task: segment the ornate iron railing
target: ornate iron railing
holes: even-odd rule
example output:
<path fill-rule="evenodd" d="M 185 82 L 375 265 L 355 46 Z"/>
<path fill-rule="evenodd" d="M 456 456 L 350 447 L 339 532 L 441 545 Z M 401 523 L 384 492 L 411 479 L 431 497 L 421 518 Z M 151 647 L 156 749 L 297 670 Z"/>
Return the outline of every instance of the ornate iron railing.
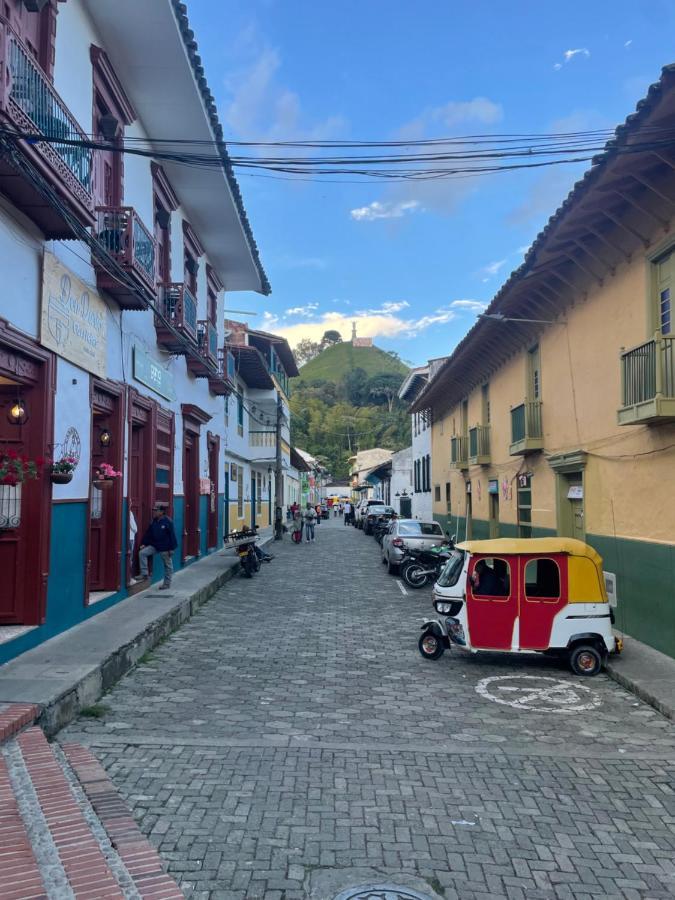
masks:
<path fill-rule="evenodd" d="M 156 251 L 155 239 L 132 207 L 96 207 L 97 219 L 96 236 L 105 249 L 123 268 L 135 272 L 146 286 L 155 293 L 155 273 Z"/>
<path fill-rule="evenodd" d="M 195 340 L 197 340 L 197 301 L 184 283 L 170 283 L 162 286 L 161 299 L 161 310 L 163 315 L 176 327 L 185 332 Z"/>

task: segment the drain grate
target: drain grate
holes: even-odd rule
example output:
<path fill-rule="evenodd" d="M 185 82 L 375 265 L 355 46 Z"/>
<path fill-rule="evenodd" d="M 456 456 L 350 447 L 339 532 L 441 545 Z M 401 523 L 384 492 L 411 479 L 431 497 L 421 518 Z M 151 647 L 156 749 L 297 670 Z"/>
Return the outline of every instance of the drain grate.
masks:
<path fill-rule="evenodd" d="M 429 896 L 406 887 L 394 884 L 385 883 L 383 884 L 364 884 L 347 889 L 336 896 L 333 900 L 432 900 Z"/>

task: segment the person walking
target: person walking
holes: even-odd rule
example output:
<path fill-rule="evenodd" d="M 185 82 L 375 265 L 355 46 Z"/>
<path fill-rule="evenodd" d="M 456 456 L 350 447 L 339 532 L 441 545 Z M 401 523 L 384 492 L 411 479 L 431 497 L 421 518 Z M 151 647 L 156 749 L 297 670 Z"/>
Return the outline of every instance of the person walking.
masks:
<path fill-rule="evenodd" d="M 344 505 L 344 525 L 350 524 L 352 515 L 352 505 L 348 500 Z"/>
<path fill-rule="evenodd" d="M 141 580 L 145 581 L 149 580 L 148 559 L 156 554 L 161 556 L 164 566 L 164 578 L 160 590 L 170 589 L 173 572 L 172 552 L 177 548 L 177 542 L 173 522 L 167 515 L 165 506 L 157 503 L 153 509 L 153 519 L 142 538 L 139 550 L 139 560 L 141 572 Z"/>
<path fill-rule="evenodd" d="M 303 516 L 305 529 L 306 542 L 315 542 L 315 527 L 317 516 L 315 508 L 308 502 Z"/>
<path fill-rule="evenodd" d="M 303 516 L 299 506 L 294 503 L 293 518 L 293 525 L 294 539 L 297 544 L 302 543 L 303 527 Z"/>

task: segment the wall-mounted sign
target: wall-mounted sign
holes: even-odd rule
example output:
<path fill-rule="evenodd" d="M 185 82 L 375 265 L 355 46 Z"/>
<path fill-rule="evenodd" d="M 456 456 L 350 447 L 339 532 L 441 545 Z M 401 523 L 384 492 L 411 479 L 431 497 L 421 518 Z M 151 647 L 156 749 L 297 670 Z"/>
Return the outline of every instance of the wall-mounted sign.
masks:
<path fill-rule="evenodd" d="M 495 495 L 499 494 L 499 483 L 498 479 L 492 479 L 488 481 L 488 493 L 491 494 L 495 494 Z"/>
<path fill-rule="evenodd" d="M 106 328 L 107 307 L 99 295 L 62 264 L 52 253 L 44 252 L 40 342 L 45 347 L 78 366 L 101 377 L 106 377 Z"/>
<path fill-rule="evenodd" d="M 583 485 L 571 485 L 568 490 L 567 499 L 583 499 Z"/>
<path fill-rule="evenodd" d="M 616 583 L 616 574 L 608 572 L 603 572 L 605 587 L 610 606 L 616 608 L 618 601 Z"/>
<path fill-rule="evenodd" d="M 133 375 L 135 379 L 150 388 L 165 399 L 172 401 L 176 400 L 173 377 L 171 373 L 135 344 L 133 350 Z"/>
<path fill-rule="evenodd" d="M 471 494 L 472 490 L 471 481 L 467 481 L 466 484 L 466 492 L 467 494 Z"/>

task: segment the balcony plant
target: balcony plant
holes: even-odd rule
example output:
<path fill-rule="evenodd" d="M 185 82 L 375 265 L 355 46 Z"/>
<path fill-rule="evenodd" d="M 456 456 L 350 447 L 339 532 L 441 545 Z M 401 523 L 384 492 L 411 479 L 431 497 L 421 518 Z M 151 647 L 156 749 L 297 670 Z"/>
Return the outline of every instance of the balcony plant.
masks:
<path fill-rule="evenodd" d="M 49 472 L 51 482 L 55 484 L 68 484 L 72 479 L 74 470 L 77 467 L 78 461 L 75 457 L 67 456 L 52 462 Z"/>
<path fill-rule="evenodd" d="M 0 485 L 15 486 L 27 481 L 37 479 L 41 468 L 44 464 L 44 460 L 40 459 L 33 460 L 19 453 L 13 449 L 0 449 Z"/>
<path fill-rule="evenodd" d="M 94 471 L 94 475 L 92 483 L 95 488 L 99 490 L 103 490 L 111 488 L 114 484 L 115 480 L 122 477 L 122 472 L 116 470 L 109 463 L 103 462 L 98 465 Z"/>

